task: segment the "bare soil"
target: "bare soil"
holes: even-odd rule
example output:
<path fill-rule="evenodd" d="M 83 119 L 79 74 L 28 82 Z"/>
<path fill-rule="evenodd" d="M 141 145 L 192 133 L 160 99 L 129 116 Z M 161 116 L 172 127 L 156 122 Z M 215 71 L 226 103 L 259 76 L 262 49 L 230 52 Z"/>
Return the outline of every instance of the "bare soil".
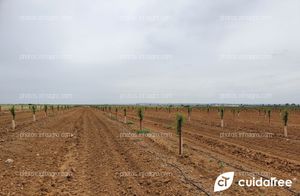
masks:
<path fill-rule="evenodd" d="M 291 114 L 289 126 L 289 138 L 283 138 L 283 129 L 279 111 L 272 114 L 271 125 L 262 113 L 260 117 L 255 111 L 241 112 L 239 117 L 234 117 L 229 111 L 225 113 L 225 128 L 221 128 L 217 111 L 207 111 L 193 110 L 190 122 L 186 121 L 183 128 L 184 146 L 184 156 L 178 156 L 178 138 L 175 131 L 175 121 L 176 111 L 169 112 L 161 110 L 149 109 L 145 111 L 144 127 L 149 130 L 150 135 L 136 135 L 139 124 L 135 110 L 128 110 L 127 124 L 123 124 L 123 115 L 120 110 L 117 117 L 115 113 L 109 114 L 93 108 L 83 107 L 52 113 L 50 112 L 47 118 L 41 110 L 36 115 L 37 122 L 32 122 L 32 114 L 28 112 L 18 112 L 16 118 L 16 130 L 11 129 L 11 117 L 9 113 L 0 113 L 0 195 L 150 195 L 298 195 L 300 190 L 300 114 L 296 113 Z M 213 194 L 213 187 L 217 176 L 227 171 L 236 171 L 236 179 L 242 178 L 250 178 L 249 173 L 257 177 L 274 177 L 293 180 L 293 188 L 260 188 L 256 187 L 244 188 L 234 185 L 229 189 L 221 193 Z M 268 137 L 224 137 L 225 133 L 253 133 L 258 134 L 273 133 Z M 182 111 L 186 116 L 186 111 Z"/>

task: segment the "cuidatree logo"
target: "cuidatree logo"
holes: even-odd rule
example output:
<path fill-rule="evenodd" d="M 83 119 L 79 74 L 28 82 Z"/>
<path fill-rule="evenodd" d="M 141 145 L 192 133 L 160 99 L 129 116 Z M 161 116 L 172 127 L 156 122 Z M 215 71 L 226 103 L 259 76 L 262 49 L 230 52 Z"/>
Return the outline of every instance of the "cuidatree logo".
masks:
<path fill-rule="evenodd" d="M 238 181 L 238 185 L 242 187 L 260 187 L 264 186 L 265 187 L 278 187 L 276 186 L 283 187 L 291 187 L 292 185 L 292 180 L 287 179 L 289 180 L 277 179 L 276 177 L 272 177 L 269 179 L 264 179 L 261 177 L 258 179 L 257 180 L 254 176 L 252 179 L 241 179 Z M 231 187 L 234 177 L 234 172 L 228 172 L 220 175 L 217 178 L 214 185 L 214 192 L 218 192 L 223 191 Z"/>
<path fill-rule="evenodd" d="M 218 192 L 223 191 L 227 189 L 232 185 L 234 177 L 234 172 L 226 172 L 228 173 L 224 173 L 218 176 L 215 182 L 214 188 L 214 192 Z"/>

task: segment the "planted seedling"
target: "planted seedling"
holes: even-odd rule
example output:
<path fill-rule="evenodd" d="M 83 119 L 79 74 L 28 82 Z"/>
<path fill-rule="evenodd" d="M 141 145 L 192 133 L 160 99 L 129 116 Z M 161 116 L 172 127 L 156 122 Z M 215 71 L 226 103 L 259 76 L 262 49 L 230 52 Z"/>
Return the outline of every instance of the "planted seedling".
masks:
<path fill-rule="evenodd" d="M 270 108 L 267 112 L 268 116 L 268 121 L 270 125 L 271 119 L 271 112 Z"/>
<path fill-rule="evenodd" d="M 176 123 L 176 131 L 179 137 L 179 155 L 182 156 L 183 152 L 183 145 L 182 132 L 183 120 L 184 122 L 183 116 L 181 114 L 177 114 Z"/>
<path fill-rule="evenodd" d="M 144 113 L 142 108 L 139 108 L 138 111 L 138 116 L 140 124 L 140 130 L 143 130 L 143 125 Z"/>
<path fill-rule="evenodd" d="M 33 120 L 35 123 L 36 119 L 36 115 L 35 117 L 36 111 L 36 106 L 34 105 L 32 105 L 31 108 L 33 115 Z"/>
<path fill-rule="evenodd" d="M 288 120 L 289 114 L 287 110 L 285 110 L 282 117 L 283 118 L 284 128 L 284 136 L 287 137 L 288 133 L 287 134 L 288 129 L 287 131 Z"/>
<path fill-rule="evenodd" d="M 16 125 L 15 123 L 15 119 L 16 115 L 15 106 L 12 106 L 9 110 L 12 116 L 12 129 L 15 129 Z"/>
<path fill-rule="evenodd" d="M 47 117 L 47 113 L 48 107 L 49 106 L 45 105 L 44 106 L 45 117 Z"/>
<path fill-rule="evenodd" d="M 222 107 L 219 111 L 220 116 L 221 120 L 221 126 L 223 129 L 224 125 L 224 110 Z"/>
<path fill-rule="evenodd" d="M 127 124 L 127 109 L 125 107 L 123 111 L 124 111 L 124 123 Z"/>

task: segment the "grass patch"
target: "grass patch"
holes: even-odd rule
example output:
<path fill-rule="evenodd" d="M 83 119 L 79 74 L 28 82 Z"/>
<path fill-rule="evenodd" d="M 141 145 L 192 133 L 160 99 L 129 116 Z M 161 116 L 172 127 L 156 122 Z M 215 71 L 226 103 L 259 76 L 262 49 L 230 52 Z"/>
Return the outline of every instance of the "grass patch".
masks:
<path fill-rule="evenodd" d="M 223 161 L 220 161 L 218 162 L 219 168 L 224 168 L 226 165 Z"/>
<path fill-rule="evenodd" d="M 148 129 L 145 129 L 141 130 L 137 130 L 136 133 L 139 134 L 146 134 L 150 133 L 150 130 Z"/>

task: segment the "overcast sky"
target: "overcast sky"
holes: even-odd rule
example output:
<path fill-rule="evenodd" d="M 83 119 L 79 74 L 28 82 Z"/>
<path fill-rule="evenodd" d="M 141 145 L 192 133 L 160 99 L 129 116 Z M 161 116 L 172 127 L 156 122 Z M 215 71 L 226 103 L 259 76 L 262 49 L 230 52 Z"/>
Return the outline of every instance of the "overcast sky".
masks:
<path fill-rule="evenodd" d="M 0 103 L 152 103 L 300 103 L 300 0 L 295 0 L 171 0 L 107 0 L 0 0 Z"/>

